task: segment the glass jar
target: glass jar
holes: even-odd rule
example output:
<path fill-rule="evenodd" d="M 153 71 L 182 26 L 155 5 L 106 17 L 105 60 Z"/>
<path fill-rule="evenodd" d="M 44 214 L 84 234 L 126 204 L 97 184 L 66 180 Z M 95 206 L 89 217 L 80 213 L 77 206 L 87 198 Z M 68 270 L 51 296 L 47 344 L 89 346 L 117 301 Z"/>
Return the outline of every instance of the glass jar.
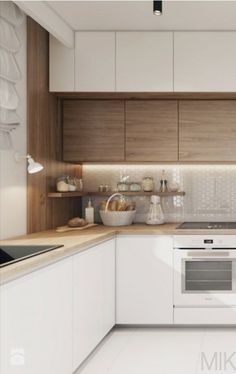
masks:
<path fill-rule="evenodd" d="M 142 187 L 141 188 L 141 183 L 137 182 L 131 182 L 130 185 L 130 191 L 133 192 L 137 192 L 141 191 Z"/>
<path fill-rule="evenodd" d="M 154 181 L 152 177 L 144 177 L 142 181 L 142 187 L 144 192 L 152 192 L 154 189 Z"/>
<path fill-rule="evenodd" d="M 126 182 L 121 182 L 123 181 L 117 183 L 117 188 L 119 192 L 125 192 L 129 191 L 129 184 Z"/>

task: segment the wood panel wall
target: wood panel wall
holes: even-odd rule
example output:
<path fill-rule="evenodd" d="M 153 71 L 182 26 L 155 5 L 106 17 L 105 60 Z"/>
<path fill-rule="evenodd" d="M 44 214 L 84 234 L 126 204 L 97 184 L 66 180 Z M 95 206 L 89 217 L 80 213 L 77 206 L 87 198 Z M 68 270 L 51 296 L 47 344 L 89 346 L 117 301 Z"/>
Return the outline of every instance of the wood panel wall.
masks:
<path fill-rule="evenodd" d="M 65 163 L 61 161 L 61 134 L 60 121 L 58 120 L 59 112 L 58 99 L 53 95 L 49 93 L 49 33 L 33 20 L 28 17 L 27 24 L 27 94 L 28 152 L 34 159 L 43 164 L 44 168 L 42 172 L 28 176 L 28 233 L 38 232 L 44 230 L 54 228 L 59 225 L 63 225 L 72 217 L 80 214 L 80 200 L 76 199 L 49 199 L 47 195 L 49 191 L 54 191 L 57 177 L 64 175 L 74 175 L 81 176 L 81 166 Z"/>

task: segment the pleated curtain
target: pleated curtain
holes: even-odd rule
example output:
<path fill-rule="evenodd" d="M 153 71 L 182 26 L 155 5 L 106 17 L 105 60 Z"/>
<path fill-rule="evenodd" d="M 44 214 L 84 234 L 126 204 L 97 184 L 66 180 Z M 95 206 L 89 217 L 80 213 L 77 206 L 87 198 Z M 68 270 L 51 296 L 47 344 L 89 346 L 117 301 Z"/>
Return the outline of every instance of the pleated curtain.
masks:
<path fill-rule="evenodd" d="M 22 77 L 15 55 L 20 51 L 21 45 L 20 41 L 17 35 L 17 27 L 20 26 L 24 19 L 23 14 L 19 8 L 12 2 L 4 1 L 0 1 L 0 149 L 10 149 L 12 144 L 11 139 L 11 132 L 18 127 L 20 123 L 20 119 L 17 113 L 17 108 L 19 104 L 19 97 L 15 85 Z"/>

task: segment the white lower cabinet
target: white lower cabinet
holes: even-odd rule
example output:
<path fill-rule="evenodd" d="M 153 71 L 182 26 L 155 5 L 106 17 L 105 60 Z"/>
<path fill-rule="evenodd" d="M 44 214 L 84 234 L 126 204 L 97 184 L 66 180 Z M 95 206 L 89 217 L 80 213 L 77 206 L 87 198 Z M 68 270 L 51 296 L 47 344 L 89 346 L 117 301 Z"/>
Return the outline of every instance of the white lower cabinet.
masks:
<path fill-rule="evenodd" d="M 73 299 L 74 303 L 73 308 L 73 371 L 77 368 L 115 324 L 115 239 L 112 239 L 83 252 L 73 256 Z"/>
<path fill-rule="evenodd" d="M 150 235 L 148 236 L 121 236 L 117 238 L 116 267 L 116 324 L 173 324 L 173 268 L 172 264 L 173 254 L 173 245 L 171 237 Z"/>
<path fill-rule="evenodd" d="M 0 329 L 1 333 L 0 350 L 0 373 L 5 374 L 72 374 L 72 320 L 71 316 L 72 308 L 72 259 L 70 258 L 58 262 L 8 283 L 0 287 Z"/>
<path fill-rule="evenodd" d="M 235 325 L 236 317 L 236 307 L 216 307 L 212 308 L 202 307 L 186 308 L 174 308 L 174 323 L 177 325 Z"/>

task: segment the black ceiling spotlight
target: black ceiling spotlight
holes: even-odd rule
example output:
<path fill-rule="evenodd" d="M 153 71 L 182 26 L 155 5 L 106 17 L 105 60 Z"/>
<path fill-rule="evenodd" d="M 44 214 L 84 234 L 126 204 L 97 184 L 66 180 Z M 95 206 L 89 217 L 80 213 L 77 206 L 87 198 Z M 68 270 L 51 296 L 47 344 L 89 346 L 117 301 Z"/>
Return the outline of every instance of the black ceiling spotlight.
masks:
<path fill-rule="evenodd" d="M 156 15 L 162 15 L 162 1 L 160 1 L 154 0 L 153 3 L 153 13 Z"/>

